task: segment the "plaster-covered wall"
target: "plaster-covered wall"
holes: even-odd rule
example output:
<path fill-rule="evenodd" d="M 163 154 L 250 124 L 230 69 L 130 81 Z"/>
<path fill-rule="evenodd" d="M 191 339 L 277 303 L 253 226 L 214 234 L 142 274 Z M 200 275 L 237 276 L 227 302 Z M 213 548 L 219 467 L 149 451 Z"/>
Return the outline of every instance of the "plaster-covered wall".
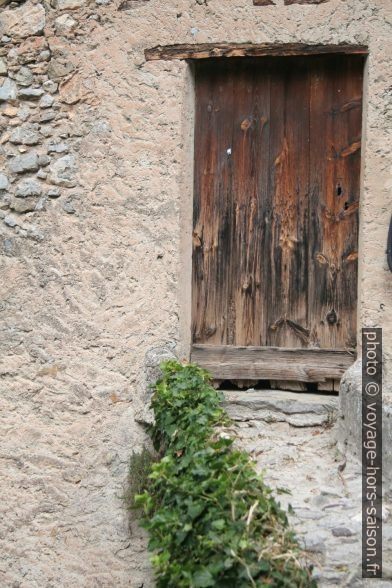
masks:
<path fill-rule="evenodd" d="M 0 585 L 30 588 L 48 586 L 148 586 L 143 536 L 134 528 L 130 535 L 122 498 L 130 453 L 144 442 L 144 431 L 134 419 L 145 403 L 146 375 L 154 358 L 169 353 L 186 354 L 189 328 L 190 216 L 192 193 L 192 77 L 186 62 L 145 62 L 144 49 L 158 44 L 216 42 L 284 42 L 369 44 L 361 227 L 359 316 L 362 325 L 383 326 L 386 367 L 392 364 L 392 281 L 385 260 L 386 235 L 392 207 L 392 87 L 390 76 L 392 57 L 392 6 L 389 0 L 331 0 L 315 4 L 283 2 L 256 7 L 251 0 L 55 0 L 29 1 L 19 4 L 0 0 L 0 118 L 1 322 L 1 457 Z"/>

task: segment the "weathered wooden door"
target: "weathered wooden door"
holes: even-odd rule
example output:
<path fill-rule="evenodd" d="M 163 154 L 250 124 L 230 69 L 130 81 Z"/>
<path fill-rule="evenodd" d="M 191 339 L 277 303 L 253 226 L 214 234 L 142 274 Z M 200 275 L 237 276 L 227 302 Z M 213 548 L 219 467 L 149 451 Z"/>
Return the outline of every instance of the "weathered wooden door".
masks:
<path fill-rule="evenodd" d="M 357 269 L 363 61 L 359 56 L 332 56 L 205 60 L 196 64 L 195 171 L 194 196 L 192 322 L 192 359 L 207 367 L 216 378 L 279 379 L 319 382 L 331 378 L 339 378 L 352 361 L 356 342 Z"/>

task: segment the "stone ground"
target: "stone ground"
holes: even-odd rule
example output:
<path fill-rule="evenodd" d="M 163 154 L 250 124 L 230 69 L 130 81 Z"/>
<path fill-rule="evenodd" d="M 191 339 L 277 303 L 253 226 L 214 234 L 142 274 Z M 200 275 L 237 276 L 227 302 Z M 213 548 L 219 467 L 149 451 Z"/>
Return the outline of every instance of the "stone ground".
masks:
<path fill-rule="evenodd" d="M 225 393 L 227 400 L 226 408 L 232 417 L 239 419 L 236 430 L 242 447 L 251 453 L 256 462 L 258 471 L 265 471 L 265 480 L 274 489 L 282 487 L 291 491 L 290 495 L 280 494 L 278 499 L 286 509 L 290 502 L 295 512 L 290 517 L 290 522 L 315 565 L 314 573 L 320 587 L 344 586 L 349 587 L 363 587 L 375 584 L 380 587 L 392 586 L 392 505 L 384 500 L 383 545 L 384 580 L 361 580 L 361 470 L 357 462 L 347 460 L 338 452 L 336 440 L 337 433 L 330 408 L 338 403 L 336 398 L 329 396 L 321 397 L 314 413 L 318 415 L 314 419 L 302 412 L 300 408 L 285 414 L 279 410 L 280 406 L 279 394 L 283 395 L 287 407 L 287 395 L 301 399 L 301 394 L 261 391 L 251 393 L 260 400 L 261 394 L 279 399 L 268 403 L 269 408 L 258 406 L 254 413 L 258 420 L 249 420 L 242 402 L 238 404 L 238 393 Z M 324 424 L 320 424 L 321 406 L 328 407 L 324 420 Z M 295 417 L 302 415 L 302 426 L 294 426 L 287 421 L 295 422 Z M 256 398 L 247 403 L 249 411 Z M 302 396 L 304 402 L 310 403 L 308 399 Z"/>

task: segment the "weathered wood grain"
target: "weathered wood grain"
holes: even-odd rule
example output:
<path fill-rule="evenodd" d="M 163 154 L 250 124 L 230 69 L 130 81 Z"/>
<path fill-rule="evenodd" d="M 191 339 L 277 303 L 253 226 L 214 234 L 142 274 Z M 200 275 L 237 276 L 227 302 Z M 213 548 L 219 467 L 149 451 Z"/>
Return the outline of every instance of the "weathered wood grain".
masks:
<path fill-rule="evenodd" d="M 192 328 L 194 341 L 205 341 L 220 343 L 227 340 L 228 326 L 228 306 L 231 295 L 229 288 L 230 265 L 233 258 L 231 251 L 231 236 L 233 229 L 233 223 L 231 218 L 232 198 L 232 160 L 227 151 L 232 143 L 232 122 L 227 117 L 227 113 L 234 109 L 233 78 L 226 78 L 224 69 L 207 68 L 197 80 L 196 90 L 195 137 L 195 160 L 194 193 L 198 195 L 194 200 L 193 246 Z"/>
<path fill-rule="evenodd" d="M 195 166 L 193 252 L 192 333 L 193 343 L 239 346 L 268 346 L 280 348 L 353 350 L 356 341 L 357 256 L 361 126 L 362 57 L 332 56 L 219 60 L 199 61 L 195 66 L 196 87 Z M 284 365 L 270 371 L 279 379 L 312 381 L 302 368 L 284 373 Z M 229 379 L 251 379 L 249 375 L 242 373 Z"/>
<path fill-rule="evenodd" d="M 269 255 L 263 254 L 263 261 L 269 274 L 267 279 L 268 313 L 267 321 L 268 325 L 266 344 L 271 346 L 306 347 L 308 343 L 306 316 L 307 310 L 307 267 L 309 152 L 309 94 L 308 65 L 306 59 L 296 58 L 294 63 L 288 59 L 279 59 L 271 74 L 271 104 L 269 189 L 272 214 L 271 221 L 271 251 Z"/>
<path fill-rule="evenodd" d="M 300 381 L 290 380 L 271 380 L 270 383 L 272 389 L 286 390 L 290 391 L 301 392 L 307 392 L 307 387 L 305 383 Z"/>
<path fill-rule="evenodd" d="M 327 61 L 320 59 L 311 69 L 310 119 L 310 206 L 311 216 L 309 242 L 309 262 L 308 319 L 311 344 L 326 348 L 351 348 L 355 346 L 356 327 L 357 265 L 358 237 L 358 212 L 359 196 L 362 76 L 362 64 L 347 56 L 344 60 L 336 57 Z M 355 143 L 356 149 L 349 149 Z"/>
<path fill-rule="evenodd" d="M 265 290 L 261 276 L 265 246 L 265 228 L 263 224 L 264 204 L 268 195 L 269 125 L 270 112 L 269 67 L 256 69 L 252 64 L 239 65 L 233 73 L 235 90 L 235 107 L 233 111 L 232 161 L 233 179 L 232 191 L 233 229 L 231 236 L 232 261 L 230 275 L 231 300 L 229 307 L 229 323 L 231 327 L 227 344 L 248 345 L 262 343 L 266 320 L 263 294 Z"/>
<path fill-rule="evenodd" d="M 191 352 L 191 361 L 196 362 L 210 372 L 214 378 L 225 380 L 237 379 L 258 380 L 262 379 L 283 380 L 298 380 L 304 382 L 321 382 L 332 378 L 339 380 L 343 374 L 354 361 L 356 357 L 352 354 L 341 350 L 296 349 L 248 346 L 249 347 L 233 346 L 193 345 Z"/>
<path fill-rule="evenodd" d="M 317 390 L 321 392 L 333 392 L 338 391 L 338 380 L 328 379 L 326 381 L 322 382 L 318 382 L 317 386 Z M 337 388 L 337 390 L 334 389 Z"/>
<path fill-rule="evenodd" d="M 368 55 L 368 48 L 363 45 L 351 45 L 347 44 L 331 45 L 308 45 L 299 43 L 283 44 L 273 44 L 267 43 L 263 44 L 243 43 L 203 43 L 201 44 L 179 44 L 153 47 L 145 50 L 145 57 L 147 61 L 158 60 L 189 59 L 193 60 L 220 57 L 250 57 L 304 55 L 335 54 L 357 54 Z"/>

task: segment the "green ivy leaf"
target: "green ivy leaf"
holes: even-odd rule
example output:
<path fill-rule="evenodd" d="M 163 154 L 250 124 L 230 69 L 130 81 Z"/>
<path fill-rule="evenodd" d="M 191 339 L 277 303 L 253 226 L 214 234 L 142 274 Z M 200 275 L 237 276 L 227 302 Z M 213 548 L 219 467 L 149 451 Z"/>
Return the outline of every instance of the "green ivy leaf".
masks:
<path fill-rule="evenodd" d="M 192 582 L 192 586 L 195 588 L 207 588 L 215 585 L 215 582 L 213 577 L 209 571 L 205 569 L 203 570 L 198 571 L 193 575 Z"/>
<path fill-rule="evenodd" d="M 222 530 L 225 526 L 226 523 L 224 519 L 219 519 L 212 522 L 211 525 L 214 529 Z"/>

